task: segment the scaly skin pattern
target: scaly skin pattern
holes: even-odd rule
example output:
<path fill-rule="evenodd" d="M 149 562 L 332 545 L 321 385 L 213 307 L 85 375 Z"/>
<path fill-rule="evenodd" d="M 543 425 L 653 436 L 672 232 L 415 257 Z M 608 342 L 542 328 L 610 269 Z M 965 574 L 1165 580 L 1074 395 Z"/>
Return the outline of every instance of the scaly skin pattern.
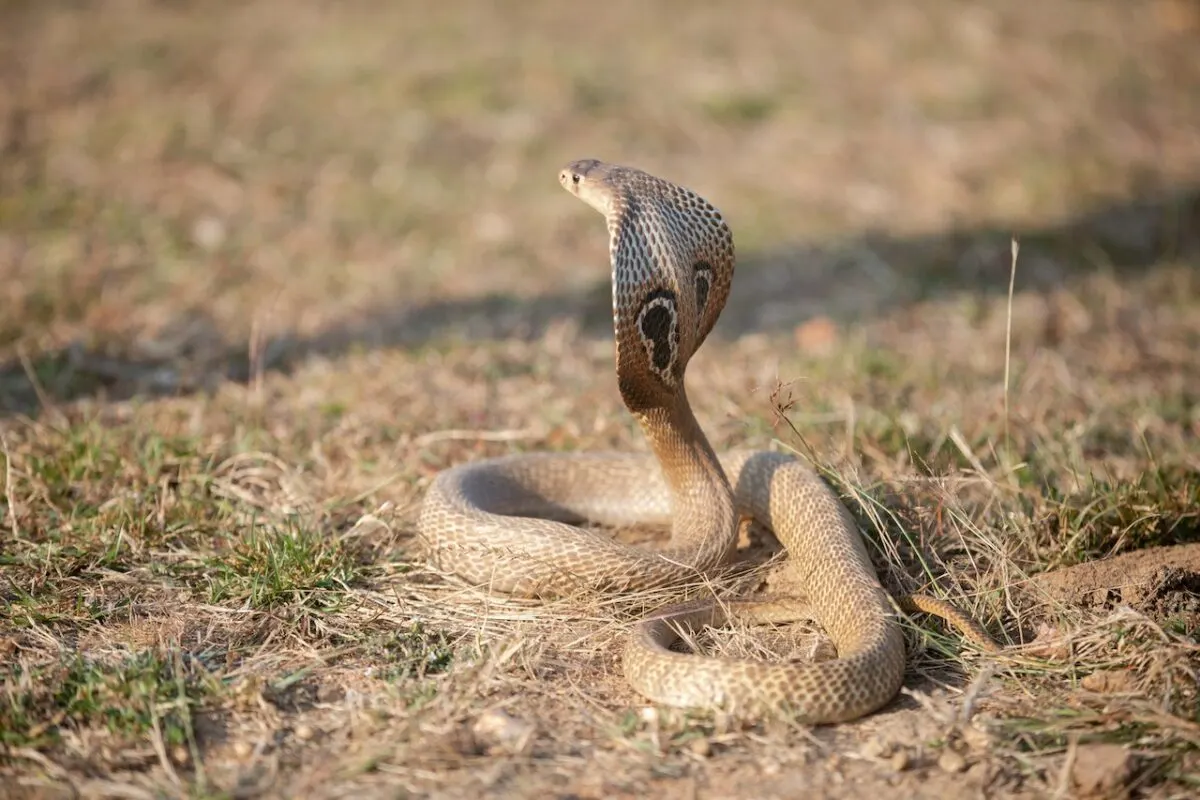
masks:
<path fill-rule="evenodd" d="M 459 465 L 438 474 L 425 497 L 418 525 L 435 566 L 493 590 L 527 596 L 555 596 L 582 590 L 624 592 L 692 582 L 728 562 L 734 552 L 739 514 L 750 517 L 773 530 L 788 552 L 781 583 L 796 589 L 797 597 L 771 600 L 691 603 L 666 609 L 636 625 L 623 652 L 623 670 L 632 687 L 656 702 L 682 707 L 715 707 L 760 714 L 782 712 L 809 724 L 848 721 L 889 703 L 903 681 L 905 646 L 895 611 L 873 568 L 859 532 L 841 502 L 810 468 L 790 456 L 763 451 L 716 455 L 692 413 L 684 387 L 685 366 L 715 325 L 728 296 L 736 264 L 732 234 L 719 211 L 696 193 L 637 169 L 589 159 L 570 163 L 558 175 L 563 187 L 605 216 L 610 237 L 617 382 L 624 403 L 638 421 L 651 446 L 652 456 L 616 453 L 522 454 Z M 756 622 L 809 616 L 825 627 L 838 652 L 836 659 L 802 664 L 776 664 L 671 652 L 680 630 L 724 623 L 731 613 Z M 600 532 L 575 526 L 585 521 L 609 525 L 670 523 L 672 533 L 666 549 L 656 552 L 618 542 Z M 985 632 L 948 603 L 916 595 L 900 599 L 900 606 L 940 614 L 986 649 L 995 649 Z"/>

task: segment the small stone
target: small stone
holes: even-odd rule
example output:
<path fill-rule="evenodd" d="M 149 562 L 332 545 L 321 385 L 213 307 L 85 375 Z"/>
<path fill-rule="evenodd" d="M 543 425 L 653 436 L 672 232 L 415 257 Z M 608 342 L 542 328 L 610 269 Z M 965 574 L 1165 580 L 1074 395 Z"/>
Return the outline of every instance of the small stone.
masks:
<path fill-rule="evenodd" d="M 899 772 L 907 770 L 911 764 L 911 758 L 907 749 L 899 749 L 893 752 L 889 761 L 890 765 L 894 771 Z"/>
<path fill-rule="evenodd" d="M 253 754 L 254 748 L 250 742 L 243 740 L 238 740 L 233 744 L 232 748 L 235 756 L 240 759 L 244 759 L 248 758 Z"/>
<path fill-rule="evenodd" d="M 1080 684 L 1083 688 L 1094 692 L 1106 694 L 1116 694 L 1130 691 L 1132 687 L 1132 680 L 1129 672 L 1122 670 L 1099 670 L 1083 677 Z"/>
<path fill-rule="evenodd" d="M 1071 781 L 1081 798 L 1122 798 L 1128 796 L 1128 785 L 1134 774 L 1135 756 L 1125 747 L 1115 744 L 1094 743 L 1078 746 L 1071 770 Z"/>
<path fill-rule="evenodd" d="M 707 738 L 698 738 L 691 741 L 688 746 L 690 751 L 694 754 L 702 758 L 707 758 L 711 753 L 711 744 Z"/>
<path fill-rule="evenodd" d="M 226 238 L 226 229 L 224 223 L 215 217 L 205 216 L 197 219 L 192 228 L 192 238 L 195 245 L 207 252 L 212 252 L 218 249 L 224 242 Z"/>
<path fill-rule="evenodd" d="M 481 714 L 472 727 L 472 732 L 477 742 L 485 752 L 501 752 L 513 755 L 524 755 L 531 749 L 533 737 L 536 731 L 535 726 L 500 709 L 493 709 Z"/>
<path fill-rule="evenodd" d="M 314 738 L 315 732 L 311 726 L 303 723 L 295 727 L 294 734 L 297 739 L 303 741 L 308 741 Z"/>
<path fill-rule="evenodd" d="M 176 764 L 185 765 L 189 763 L 190 759 L 190 755 L 188 749 L 180 744 L 171 749 L 171 758 Z"/>
<path fill-rule="evenodd" d="M 965 757 L 953 750 L 947 749 L 940 754 L 938 761 L 938 766 L 944 771 L 948 773 L 958 773 L 964 770 L 967 766 Z"/>
<path fill-rule="evenodd" d="M 1070 645 L 1064 639 L 1059 630 L 1043 622 L 1037 626 L 1035 637 L 1029 646 L 1027 652 L 1035 657 L 1042 658 L 1052 661 L 1063 661 L 1070 657 Z"/>
<path fill-rule="evenodd" d="M 967 771 L 967 777 L 972 780 L 978 785 L 985 785 L 990 783 L 992 775 L 992 769 L 987 763 L 980 761 L 971 766 Z"/>
<path fill-rule="evenodd" d="M 962 741 L 973 751 L 986 751 L 992 746 L 992 737 L 984 730 L 973 725 L 966 725 L 959 731 Z"/>
<path fill-rule="evenodd" d="M 864 758 L 874 760 L 888 757 L 891 754 L 892 748 L 890 744 L 877 737 L 871 739 L 864 743 L 860 749 L 860 755 Z"/>

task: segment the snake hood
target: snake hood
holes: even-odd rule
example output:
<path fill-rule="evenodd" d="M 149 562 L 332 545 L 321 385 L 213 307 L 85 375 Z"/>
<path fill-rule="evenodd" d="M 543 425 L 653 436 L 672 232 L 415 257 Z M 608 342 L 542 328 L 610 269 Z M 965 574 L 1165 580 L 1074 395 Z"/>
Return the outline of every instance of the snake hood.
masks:
<path fill-rule="evenodd" d="M 631 410 L 672 405 L 680 398 L 687 363 L 715 325 L 727 298 L 735 267 L 732 233 L 718 209 L 691 190 L 632 167 L 607 163 L 596 159 L 579 159 L 568 164 L 558 173 L 562 187 L 604 215 L 609 232 L 613 290 L 613 314 L 617 353 L 617 370 L 623 397 Z"/>

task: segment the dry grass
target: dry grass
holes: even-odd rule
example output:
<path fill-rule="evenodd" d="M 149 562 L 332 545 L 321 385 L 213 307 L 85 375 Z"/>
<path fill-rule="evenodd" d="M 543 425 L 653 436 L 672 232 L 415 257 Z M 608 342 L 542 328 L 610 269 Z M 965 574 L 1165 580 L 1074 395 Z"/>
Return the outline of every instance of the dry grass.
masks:
<path fill-rule="evenodd" d="M 1095 559 L 1200 540 L 1200 290 L 1197 285 L 1200 160 L 1196 6 L 1182 2 L 904 3 L 809 2 L 803 13 L 760 1 L 728 10 L 618 1 L 586 13 L 562 4 L 177 3 L 116 2 L 2 4 L 0 12 L 0 482 L 1 773 L 11 796 L 645 796 L 922 796 L 1069 797 L 1085 791 L 1097 746 L 1113 742 L 1134 756 L 1115 789 L 1146 797 L 1188 797 L 1200 772 L 1200 568 L 1186 560 L 1126 590 L 1066 597 L 1039 575 Z M 645 708 L 619 677 L 619 637 L 629 621 L 681 594 L 529 603 L 462 586 L 425 566 L 412 521 L 429 477 L 454 462 L 508 452 L 645 447 L 614 389 L 603 224 L 553 184 L 560 163 L 590 155 L 637 164 L 692 186 L 721 206 L 733 223 L 742 262 L 728 311 L 690 370 L 690 393 L 716 446 L 790 447 L 822 468 L 860 520 L 883 578 L 894 590 L 927 590 L 965 606 L 1012 649 L 996 660 L 981 657 L 933 619 L 911 619 L 909 681 L 890 708 L 858 723 L 828 729 Z M 820 655 L 820 634 L 789 629 L 709 631 L 697 646 L 758 658 Z M 764 574 L 753 571 L 690 591 L 742 594 Z M 773 544 L 755 533 L 742 551 L 754 564 L 769 560 Z M 1010 297 L 1010 233 L 1022 243 Z"/>

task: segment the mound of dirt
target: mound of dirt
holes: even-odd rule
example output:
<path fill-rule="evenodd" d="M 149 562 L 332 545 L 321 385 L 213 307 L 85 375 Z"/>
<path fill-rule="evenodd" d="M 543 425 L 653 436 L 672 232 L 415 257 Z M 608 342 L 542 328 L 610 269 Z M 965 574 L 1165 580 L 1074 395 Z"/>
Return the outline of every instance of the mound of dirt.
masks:
<path fill-rule="evenodd" d="M 1087 562 L 1035 576 L 1026 587 L 1033 595 L 1051 603 L 1064 603 L 1086 607 L 1112 607 L 1123 604 L 1154 616 L 1166 616 L 1182 613 L 1200 613 L 1200 543 L 1152 548 L 1127 553 L 1103 560 Z"/>

